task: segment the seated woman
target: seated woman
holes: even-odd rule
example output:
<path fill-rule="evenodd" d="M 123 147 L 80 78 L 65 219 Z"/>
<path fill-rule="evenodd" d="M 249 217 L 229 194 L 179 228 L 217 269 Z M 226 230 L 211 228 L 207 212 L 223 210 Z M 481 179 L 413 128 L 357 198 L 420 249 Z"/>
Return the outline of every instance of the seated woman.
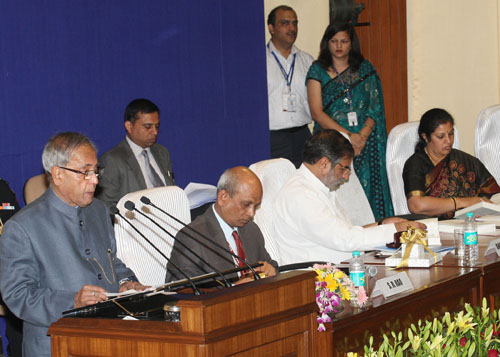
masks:
<path fill-rule="evenodd" d="M 403 178 L 409 210 L 415 214 L 424 214 L 430 216 L 439 216 L 439 218 L 452 218 L 456 210 L 478 203 L 482 200 L 489 201 L 491 195 L 500 192 L 500 188 L 493 177 L 478 159 L 464 152 L 452 148 L 454 140 L 454 120 L 448 112 L 442 109 L 435 108 L 428 111 L 422 116 L 418 130 L 419 138 L 414 154 L 406 161 L 403 172 Z"/>

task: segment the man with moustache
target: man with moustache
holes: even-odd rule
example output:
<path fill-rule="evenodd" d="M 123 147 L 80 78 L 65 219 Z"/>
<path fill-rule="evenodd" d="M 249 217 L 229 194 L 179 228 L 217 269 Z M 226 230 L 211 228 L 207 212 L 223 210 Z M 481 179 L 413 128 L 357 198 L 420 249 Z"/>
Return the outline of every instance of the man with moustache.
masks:
<path fill-rule="evenodd" d="M 240 266 L 246 266 L 242 262 L 232 257 L 227 251 L 233 252 L 250 263 L 262 262 L 262 266 L 255 268 L 256 272 L 264 273 L 266 277 L 276 275 L 277 263 L 271 258 L 266 250 L 263 236 L 259 228 L 253 221 L 256 209 L 260 206 L 263 190 L 259 179 L 252 171 L 245 167 L 235 167 L 225 171 L 220 178 L 217 187 L 217 198 L 213 206 L 208 208 L 203 215 L 199 216 L 185 228 L 180 231 L 177 235 L 167 267 L 166 282 L 185 278 L 182 274 L 178 272 L 176 266 L 189 276 L 196 276 L 214 271 L 206 262 L 220 271 L 226 270 Z M 204 235 L 227 249 L 223 250 L 199 236 L 189 228 Z M 199 259 L 183 246 L 183 244 L 193 250 L 204 259 Z M 249 277 L 238 280 L 238 283 L 249 281 Z"/>
<path fill-rule="evenodd" d="M 313 57 L 297 48 L 294 44 L 297 37 L 298 27 L 297 15 L 290 6 L 281 5 L 272 10 L 268 16 L 267 22 L 269 31 L 271 35 L 271 39 L 267 45 L 267 67 L 268 95 L 271 153 L 271 158 L 286 158 L 293 162 L 295 166 L 299 167 L 302 161 L 302 151 L 305 141 L 311 136 L 308 126 L 312 121 L 308 104 L 305 80 L 308 69 L 313 61 Z"/>
<path fill-rule="evenodd" d="M 169 150 L 156 142 L 159 131 L 160 121 L 159 116 L 160 110 L 154 103 L 147 99 L 135 99 L 126 106 L 124 124 L 127 135 L 117 146 L 100 156 L 100 164 L 105 170 L 96 192 L 96 197 L 106 203 L 109 208 L 114 205 L 126 194 L 144 189 L 175 184 Z"/>
<path fill-rule="evenodd" d="M 351 170 L 351 163 L 354 152 L 352 145 L 342 134 L 334 130 L 325 130 L 312 136 L 305 144 L 303 164 L 291 177 L 279 192 L 274 203 L 275 236 L 280 248 L 282 264 L 294 263 L 304 261 L 324 261 L 338 263 L 351 257 L 352 251 L 363 251 L 393 241 L 394 232 L 406 231 L 409 225 L 422 229 L 427 228 L 423 224 L 394 217 L 363 226 L 353 226 L 337 202 L 335 191 L 344 183 L 348 181 Z"/>
<path fill-rule="evenodd" d="M 144 286 L 138 283 L 134 273 L 117 258 L 114 233 L 106 206 L 98 200 L 94 200 L 94 192 L 101 170 L 98 166 L 95 146 L 88 138 L 78 133 L 67 132 L 56 135 L 46 144 L 42 156 L 43 166 L 50 179 L 50 186 L 42 196 L 21 210 L 5 224 L 0 240 L 0 287 L 2 296 L 9 309 L 23 321 L 23 356 L 51 356 L 50 338 L 47 334 L 48 327 L 62 317 L 62 312 L 107 300 L 106 292 L 126 291 L 130 289 L 143 290 Z"/>

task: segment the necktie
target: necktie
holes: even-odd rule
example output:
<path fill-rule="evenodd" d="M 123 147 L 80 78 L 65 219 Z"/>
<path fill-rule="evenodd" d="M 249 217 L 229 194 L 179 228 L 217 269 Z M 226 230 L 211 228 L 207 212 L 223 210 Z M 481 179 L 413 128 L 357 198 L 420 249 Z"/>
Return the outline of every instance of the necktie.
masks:
<path fill-rule="evenodd" d="M 236 230 L 232 232 L 232 235 L 235 241 L 237 249 L 237 254 L 242 260 L 246 260 L 246 258 L 242 243 L 242 242 Z M 242 267 L 247 265 L 243 263 L 243 262 L 238 259 L 238 266 Z"/>
<path fill-rule="evenodd" d="M 153 187 L 159 187 L 164 186 L 164 184 L 158 174 L 151 165 L 149 158 L 148 152 L 144 149 L 141 154 L 144 158 L 146 172 L 146 176 L 147 174 L 149 180 Z"/>

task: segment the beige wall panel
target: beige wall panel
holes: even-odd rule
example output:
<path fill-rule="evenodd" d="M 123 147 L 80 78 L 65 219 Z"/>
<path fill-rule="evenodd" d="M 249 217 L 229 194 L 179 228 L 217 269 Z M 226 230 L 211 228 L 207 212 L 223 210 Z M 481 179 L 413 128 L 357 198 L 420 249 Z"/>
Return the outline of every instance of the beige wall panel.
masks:
<path fill-rule="evenodd" d="M 446 109 L 454 116 L 460 135 L 461 148 L 468 153 L 474 154 L 474 133 L 477 116 L 481 109 L 500 102 L 499 21 L 500 15 L 499 0 L 407 0 L 408 47 L 408 105 L 410 121 L 418 120 L 425 111 L 434 107 L 441 107 Z"/>
<path fill-rule="evenodd" d="M 280 5 L 287 5 L 291 7 L 296 11 L 299 23 L 298 36 L 295 44 L 300 49 L 310 54 L 316 59 L 319 53 L 319 45 L 324 31 L 329 22 L 329 0 L 265 0 L 264 2 L 266 25 L 266 43 L 269 41 L 270 37 L 267 27 L 267 16 L 272 9 Z"/>

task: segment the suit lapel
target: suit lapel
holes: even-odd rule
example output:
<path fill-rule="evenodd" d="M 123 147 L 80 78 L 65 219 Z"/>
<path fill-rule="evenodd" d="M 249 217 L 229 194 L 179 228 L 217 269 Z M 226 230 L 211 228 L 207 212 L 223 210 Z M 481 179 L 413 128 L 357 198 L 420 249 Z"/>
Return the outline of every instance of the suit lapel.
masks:
<path fill-rule="evenodd" d="M 164 157 L 162 151 L 157 149 L 157 144 L 154 144 L 150 149 L 153 156 L 160 169 L 161 173 L 162 174 L 164 179 L 167 184 L 168 185 L 170 178 L 169 171 L 168 173 L 167 169 L 163 163 L 167 162 L 168 158 Z"/>
<path fill-rule="evenodd" d="M 134 154 L 125 138 L 119 145 L 123 144 L 123 146 L 126 152 L 125 162 L 127 163 L 129 169 L 135 177 L 140 187 L 142 187 L 146 188 L 146 183 L 142 173 L 142 171 L 138 162 Z"/>

